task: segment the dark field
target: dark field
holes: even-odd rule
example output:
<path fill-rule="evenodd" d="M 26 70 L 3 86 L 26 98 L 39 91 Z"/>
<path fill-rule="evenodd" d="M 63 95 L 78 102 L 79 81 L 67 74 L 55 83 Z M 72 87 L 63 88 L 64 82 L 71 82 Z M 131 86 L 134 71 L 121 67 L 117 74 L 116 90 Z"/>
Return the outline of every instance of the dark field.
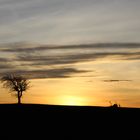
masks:
<path fill-rule="evenodd" d="M 80 117 L 87 117 L 92 118 L 96 117 L 100 118 L 109 118 L 113 117 L 117 119 L 117 117 L 121 119 L 121 118 L 125 117 L 137 120 L 140 116 L 140 108 L 136 108 L 118 107 L 109 107 L 91 106 L 73 106 L 55 105 L 49 105 L 31 104 L 20 104 L 22 105 L 14 104 L 0 104 L 0 111 L 2 115 L 3 116 L 7 114 L 11 114 L 12 113 L 14 115 L 18 114 L 21 115 L 25 114 L 30 115 L 48 116 L 53 116 L 54 114 L 58 117 L 62 115 L 67 116 L 71 115 L 71 117 L 79 117 L 74 115 L 84 115 Z"/>
<path fill-rule="evenodd" d="M 41 113 L 41 115 L 51 115 L 53 113 L 60 113 L 56 115 L 66 115 L 70 113 L 85 113 L 83 114 L 88 115 L 97 116 L 101 114 L 106 116 L 107 115 L 132 115 L 132 114 L 136 115 L 140 115 L 140 108 L 136 108 L 118 107 L 112 107 L 114 106 L 109 107 L 93 106 L 75 106 L 57 105 L 51 105 L 33 104 L 19 104 L 21 105 L 15 104 L 0 104 L 0 111 L 4 113 L 30 113 L 28 114 L 33 113 L 37 114 L 35 113 Z"/>
<path fill-rule="evenodd" d="M 73 106 L 65 106 L 49 105 L 27 104 L 23 104 L 19 105 L 15 104 L 1 104 L 0 106 L 1 128 L 6 127 L 7 130 L 14 133 L 21 131 L 22 136 L 26 136 L 27 134 L 31 135 L 35 137 L 39 135 L 39 137 L 52 137 L 50 138 L 56 137 L 60 139 L 65 136 L 65 139 L 81 137 L 85 139 L 101 139 L 99 138 L 106 139 L 121 139 L 125 140 L 126 139 L 130 139 L 134 140 L 136 139 L 140 139 L 140 108 L 129 108 L 117 107 L 119 108 L 111 107 L 105 107 Z M 15 127 L 16 129 L 12 128 Z"/>

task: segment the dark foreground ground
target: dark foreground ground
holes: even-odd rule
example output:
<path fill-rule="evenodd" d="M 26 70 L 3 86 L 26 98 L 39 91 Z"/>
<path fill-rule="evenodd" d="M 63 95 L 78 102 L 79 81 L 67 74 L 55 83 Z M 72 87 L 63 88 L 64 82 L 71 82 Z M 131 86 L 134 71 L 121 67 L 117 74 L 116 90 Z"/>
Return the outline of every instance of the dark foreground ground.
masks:
<path fill-rule="evenodd" d="M 12 136 L 17 136 L 18 132 L 21 135 L 19 136 L 27 138 L 30 134 L 34 138 L 38 136 L 40 137 L 39 139 L 53 139 L 53 137 L 56 139 L 84 139 L 88 140 L 89 139 L 101 139 L 105 140 L 112 139 L 112 140 L 116 139 L 125 140 L 130 139 L 134 140 L 136 139 L 140 140 L 140 108 L 126 108 L 100 107 L 78 106 L 67 106 L 47 105 L 25 104 L 20 105 L 14 104 L 0 104 L 0 119 L 1 123 L 0 125 L 3 130 L 3 132 L 0 130 L 1 134 L 4 132 L 12 132 Z M 5 135 L 5 140 L 7 136 L 10 135 Z"/>

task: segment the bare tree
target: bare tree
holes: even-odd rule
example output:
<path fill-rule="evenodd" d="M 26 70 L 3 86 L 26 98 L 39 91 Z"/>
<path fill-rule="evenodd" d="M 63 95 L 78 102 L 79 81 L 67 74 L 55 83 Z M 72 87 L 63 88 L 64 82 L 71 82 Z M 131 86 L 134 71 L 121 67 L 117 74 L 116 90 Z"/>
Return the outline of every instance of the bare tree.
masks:
<path fill-rule="evenodd" d="M 28 80 L 25 78 L 19 75 L 9 74 L 4 75 L 1 79 L 2 84 L 3 82 L 3 87 L 5 88 L 9 88 L 11 92 L 16 92 L 16 95 L 18 99 L 18 104 L 21 104 L 21 98 L 23 94 L 23 92 L 27 91 L 27 90 L 29 87 L 29 82 L 30 84 L 29 80 Z"/>

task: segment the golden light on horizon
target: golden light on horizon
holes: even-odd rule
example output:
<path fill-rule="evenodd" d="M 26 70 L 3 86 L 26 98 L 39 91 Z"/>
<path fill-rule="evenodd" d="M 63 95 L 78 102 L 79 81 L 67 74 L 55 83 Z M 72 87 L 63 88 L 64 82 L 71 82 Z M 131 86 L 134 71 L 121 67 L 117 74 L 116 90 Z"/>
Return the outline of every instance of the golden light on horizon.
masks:
<path fill-rule="evenodd" d="M 136 88 L 138 87 L 139 83 L 125 82 L 110 82 L 112 83 L 107 82 L 103 82 L 98 79 L 95 76 L 94 81 L 88 81 L 91 80 L 87 77 L 80 77 L 78 78 L 58 79 L 49 80 L 47 79 L 40 79 L 32 80 L 33 89 L 32 87 L 28 92 L 23 95 L 22 102 L 25 103 L 34 103 L 45 104 L 60 105 L 64 105 L 73 106 L 71 105 L 78 106 L 109 106 L 109 100 L 113 103 L 117 103 L 121 104 L 121 106 L 132 106 L 136 107 L 140 105 L 137 97 L 139 96 L 139 92 L 135 90 L 135 94 L 129 94 L 127 93 L 131 92 L 131 87 Z M 9 97 L 9 101 L 13 99 L 16 103 L 16 99 L 11 97 L 8 93 L 4 95 Z"/>
<path fill-rule="evenodd" d="M 139 70 L 135 70 L 135 66 L 133 68 L 134 62 L 137 67 L 138 63 L 134 61 L 132 62 L 113 62 L 103 61 L 99 63 L 95 63 L 91 62 L 86 64 L 84 63 L 77 65 L 78 69 L 82 69 L 83 66 L 86 69 L 92 70 L 96 69 L 97 70 L 89 73 L 84 73 L 83 75 L 79 73 L 67 78 L 33 79 L 31 81 L 31 86 L 32 86 L 29 91 L 23 95 L 22 102 L 25 103 L 49 104 L 57 105 L 80 106 L 109 106 L 109 100 L 113 103 L 118 103 L 122 106 L 131 107 L 138 107 L 140 106 L 139 97 L 139 79 L 137 78 L 139 75 Z M 16 102 L 16 98 L 8 93 L 9 91 L 6 89 L 1 88 L 1 97 L 0 102 L 3 103 L 12 103 Z M 130 67 L 132 71 L 125 71 L 125 73 L 121 73 L 127 68 Z M 111 63 L 112 67 L 109 67 Z M 0 86 L 2 86 L 1 83 Z M 110 81 L 113 80 L 115 81 Z"/>
<path fill-rule="evenodd" d="M 67 105 L 72 106 L 70 105 L 75 105 L 79 106 L 84 105 L 85 101 L 86 102 L 84 98 L 77 96 L 69 95 L 65 95 L 63 96 L 58 98 L 56 102 L 61 105 Z"/>

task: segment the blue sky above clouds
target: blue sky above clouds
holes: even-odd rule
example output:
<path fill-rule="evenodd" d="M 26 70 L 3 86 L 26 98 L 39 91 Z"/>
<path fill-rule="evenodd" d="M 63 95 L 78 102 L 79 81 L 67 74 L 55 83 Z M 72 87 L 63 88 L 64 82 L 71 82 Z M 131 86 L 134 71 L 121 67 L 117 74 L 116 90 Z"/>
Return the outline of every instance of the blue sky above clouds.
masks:
<path fill-rule="evenodd" d="M 139 16 L 140 10 L 140 0 L 78 0 L 0 0 L 0 42 L 18 42 L 22 41 L 55 44 L 67 44 L 99 42 L 139 42 L 140 30 L 140 20 Z"/>

